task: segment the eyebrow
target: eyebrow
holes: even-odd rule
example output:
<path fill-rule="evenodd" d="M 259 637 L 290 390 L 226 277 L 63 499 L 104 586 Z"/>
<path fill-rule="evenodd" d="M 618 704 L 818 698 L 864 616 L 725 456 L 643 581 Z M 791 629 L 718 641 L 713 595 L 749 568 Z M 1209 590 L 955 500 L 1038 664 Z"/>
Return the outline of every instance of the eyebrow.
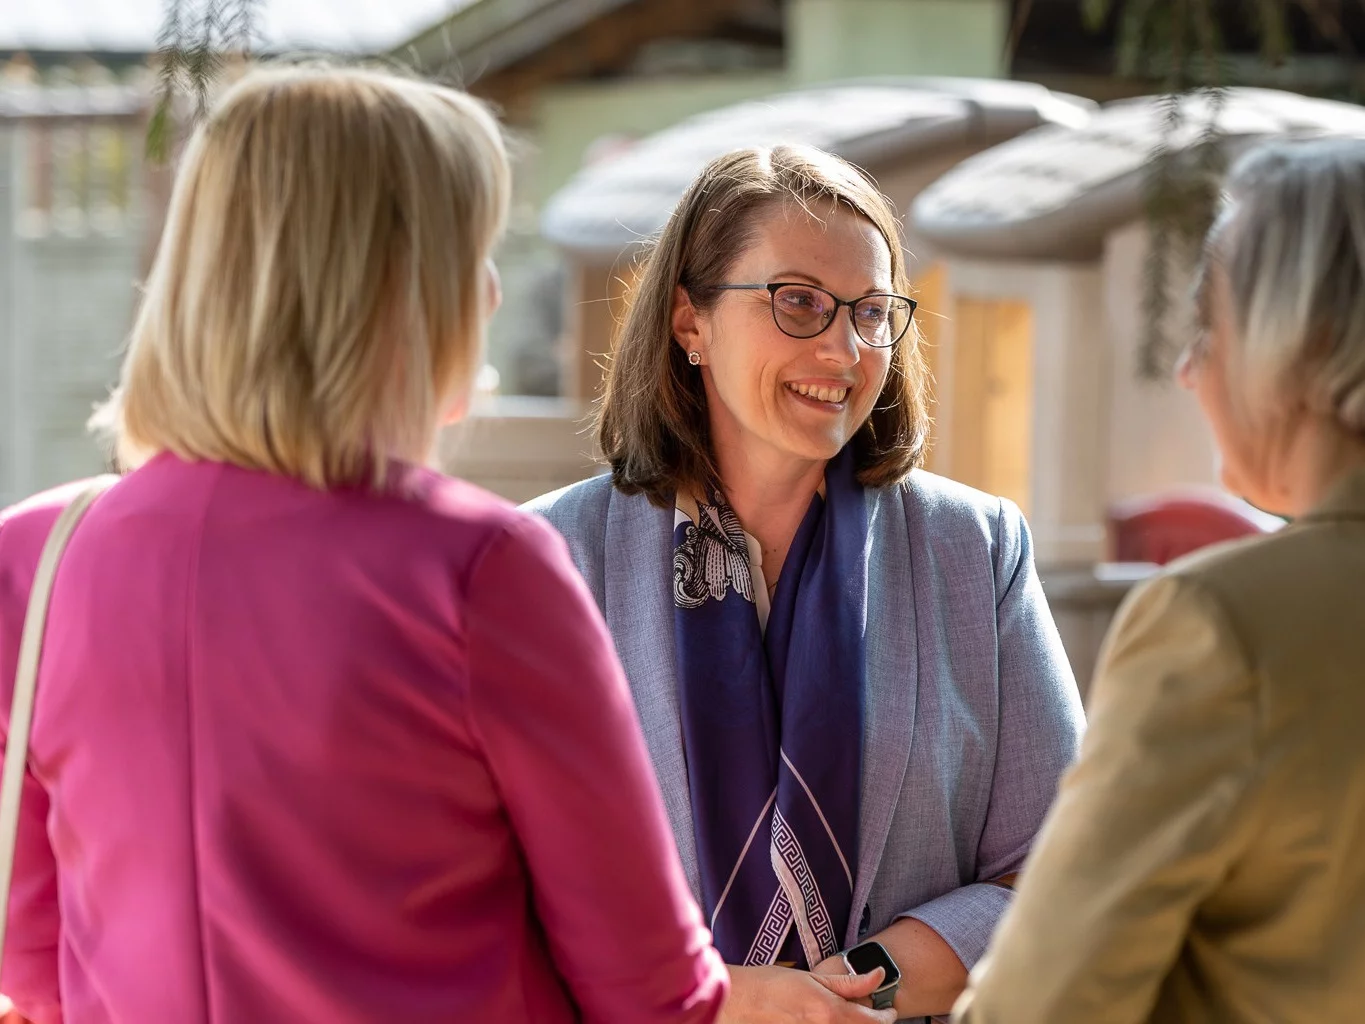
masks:
<path fill-rule="evenodd" d="M 821 279 L 816 276 L 795 270 L 782 270 L 768 277 L 770 282 L 784 282 L 797 279 L 811 283 L 823 289 L 833 292 Z M 892 290 L 891 286 L 883 287 L 873 286 L 860 293 L 860 295 L 879 294 L 889 294 Z"/>

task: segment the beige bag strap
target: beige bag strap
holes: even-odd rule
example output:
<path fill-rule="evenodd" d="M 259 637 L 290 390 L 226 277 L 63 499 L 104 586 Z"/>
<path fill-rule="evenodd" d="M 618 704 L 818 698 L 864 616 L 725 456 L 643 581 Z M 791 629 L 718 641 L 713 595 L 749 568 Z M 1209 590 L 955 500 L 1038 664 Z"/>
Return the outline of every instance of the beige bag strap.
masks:
<path fill-rule="evenodd" d="M 3 957 L 21 799 L 36 692 L 38 671 L 49 603 L 59 561 L 78 523 L 92 503 L 117 480 L 116 476 L 104 476 L 94 480 L 61 512 L 44 545 L 28 600 L 20 643 L 9 726 L 5 740 L 3 771 L 0 775 L 0 964 Z"/>

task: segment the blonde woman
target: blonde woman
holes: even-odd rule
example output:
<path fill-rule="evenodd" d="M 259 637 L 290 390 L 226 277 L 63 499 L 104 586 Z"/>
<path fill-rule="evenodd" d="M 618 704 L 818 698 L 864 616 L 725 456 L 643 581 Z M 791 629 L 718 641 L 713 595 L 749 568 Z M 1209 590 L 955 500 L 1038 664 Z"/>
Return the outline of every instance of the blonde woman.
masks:
<path fill-rule="evenodd" d="M 130 473 L 100 498 L 75 534 L 56 583 L 39 685 L 3 988 L 36 1024 L 114 1022 L 698 1022 L 715 1018 L 725 978 L 684 880 L 612 643 L 561 542 L 549 528 L 475 488 L 421 468 L 439 424 L 464 409 L 499 285 L 488 256 L 505 220 L 510 178 L 497 124 L 475 100 L 450 90 L 361 70 L 258 72 L 234 87 L 195 135 L 184 160 L 108 421 Z M 0 705 L 8 709 L 21 621 L 40 546 L 72 487 L 32 499 L 0 517 Z"/>
<path fill-rule="evenodd" d="M 1204 327 L 1182 362 L 1179 378 L 1195 393 L 1219 444 L 1226 486 L 1258 505 L 1296 520 L 1269 539 L 1236 543 L 1191 557 L 1132 597 L 1119 616 L 1094 683 L 1089 734 L 1023 876 L 1019 896 L 956 1019 L 969 1024 L 1344 1022 L 1365 1018 L 1365 612 L 1360 594 L 1365 572 L 1365 140 L 1273 144 L 1247 157 L 1229 179 L 1230 202 L 1210 237 L 1200 295 Z"/>

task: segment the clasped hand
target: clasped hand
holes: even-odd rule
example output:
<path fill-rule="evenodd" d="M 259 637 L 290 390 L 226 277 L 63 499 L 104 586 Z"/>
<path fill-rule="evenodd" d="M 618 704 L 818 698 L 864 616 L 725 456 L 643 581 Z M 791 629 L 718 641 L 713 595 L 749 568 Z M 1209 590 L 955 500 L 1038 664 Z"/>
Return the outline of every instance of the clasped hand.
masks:
<path fill-rule="evenodd" d="M 880 967 L 865 975 L 813 973 L 780 967 L 746 967 L 730 966 L 731 992 L 720 1018 L 721 1024 L 895 1024 L 895 1010 L 872 1010 L 868 997 L 882 984 L 884 972 Z"/>

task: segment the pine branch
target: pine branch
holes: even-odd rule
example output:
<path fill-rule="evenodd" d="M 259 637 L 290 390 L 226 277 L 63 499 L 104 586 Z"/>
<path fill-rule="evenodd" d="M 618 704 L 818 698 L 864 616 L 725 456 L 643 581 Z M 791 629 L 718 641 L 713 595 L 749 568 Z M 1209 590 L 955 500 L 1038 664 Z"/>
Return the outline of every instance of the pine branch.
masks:
<path fill-rule="evenodd" d="M 1292 47 L 1286 0 L 1247 0 L 1253 20 L 1258 32 L 1262 59 L 1272 67 L 1279 67 L 1283 65 Z"/>
<path fill-rule="evenodd" d="M 1102 30 L 1107 20 L 1113 5 L 1112 0 L 1080 0 L 1083 23 L 1088 31 L 1095 32 Z"/>
<path fill-rule="evenodd" d="M 184 71 L 183 28 L 187 0 L 167 0 L 166 14 L 157 38 L 158 68 L 158 82 L 155 102 L 146 137 L 146 152 L 148 157 L 156 163 L 164 162 L 169 153 L 171 112 L 179 80 Z"/>
<path fill-rule="evenodd" d="M 1157 141 L 1148 159 L 1144 185 L 1144 197 L 1150 245 L 1143 286 L 1144 329 L 1138 355 L 1138 376 L 1148 379 L 1164 379 L 1169 373 L 1173 346 L 1169 333 L 1169 317 L 1176 300 L 1174 274 L 1177 263 L 1189 260 L 1212 222 L 1223 170 L 1223 152 L 1219 118 L 1226 102 L 1227 71 L 1224 44 L 1211 0 L 1169 0 L 1163 12 L 1145 9 L 1152 17 L 1142 44 L 1146 58 L 1164 57 L 1166 64 Z M 1190 134 L 1189 117 L 1201 99 L 1207 112 L 1193 145 L 1181 141 Z M 1152 41 L 1161 37 L 1165 47 L 1155 50 Z"/>
<path fill-rule="evenodd" d="M 1116 60 L 1116 69 L 1120 75 L 1127 77 L 1136 76 L 1144 71 L 1153 54 L 1160 47 L 1156 44 L 1162 4 L 1171 0 L 1125 0 L 1118 32 Z"/>
<path fill-rule="evenodd" d="M 175 110 L 179 96 L 184 92 L 194 99 L 192 118 L 196 120 L 207 114 L 213 84 L 222 68 L 224 55 L 233 52 L 248 56 L 256 43 L 259 12 L 264 0 L 165 0 L 165 16 L 157 39 L 158 81 L 155 101 L 146 136 L 147 155 L 153 162 L 165 162 L 172 150 L 175 131 Z"/>
<path fill-rule="evenodd" d="M 1173 243 L 1172 221 L 1179 217 L 1179 189 L 1174 167 L 1173 144 L 1184 123 L 1183 99 L 1177 92 L 1168 92 L 1161 99 L 1161 124 L 1157 140 L 1149 156 L 1145 184 L 1145 205 L 1150 238 L 1148 255 L 1144 267 L 1143 297 L 1144 317 L 1143 333 L 1138 353 L 1138 375 L 1145 379 L 1157 379 L 1161 372 L 1162 355 L 1168 346 L 1166 324 L 1171 303 L 1170 272 Z"/>
<path fill-rule="evenodd" d="M 1158 138 L 1145 167 L 1144 202 L 1150 239 L 1149 259 L 1144 268 L 1143 299 L 1145 322 L 1138 360 L 1140 376 L 1160 379 L 1167 375 L 1172 347 L 1167 336 L 1167 322 L 1172 303 L 1172 267 L 1195 254 L 1215 216 L 1226 159 L 1220 123 L 1232 81 L 1231 66 L 1216 10 L 1217 0 L 1075 0 L 1087 28 L 1099 32 L 1117 16 L 1116 72 L 1124 76 L 1153 75 L 1160 78 L 1163 98 Z M 1288 59 L 1294 49 L 1288 16 L 1290 4 L 1305 12 L 1316 31 L 1351 61 L 1356 53 L 1344 25 L 1343 0 L 1244 0 L 1242 10 L 1251 18 L 1262 62 L 1275 67 Z M 1184 113 L 1202 100 L 1206 112 L 1193 146 L 1177 146 L 1178 136 L 1191 130 Z M 1365 0 L 1348 0 L 1364 11 Z"/>
<path fill-rule="evenodd" d="M 224 16 L 223 23 L 224 42 L 227 48 L 248 55 L 253 51 L 258 40 L 259 11 L 263 5 L 262 0 L 234 0 L 233 9 Z"/>

